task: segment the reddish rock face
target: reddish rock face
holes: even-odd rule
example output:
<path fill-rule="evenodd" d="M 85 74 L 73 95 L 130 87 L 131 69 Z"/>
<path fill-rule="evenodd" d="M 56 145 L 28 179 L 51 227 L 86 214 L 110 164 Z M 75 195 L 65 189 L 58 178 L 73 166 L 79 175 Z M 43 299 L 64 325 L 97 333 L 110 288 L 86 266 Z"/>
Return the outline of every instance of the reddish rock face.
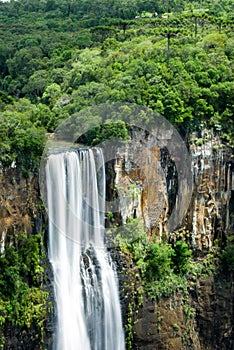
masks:
<path fill-rule="evenodd" d="M 167 224 L 173 209 L 177 204 L 177 195 L 178 187 L 177 170 L 167 151 L 156 146 L 152 146 L 151 141 L 141 140 L 142 135 L 138 135 L 136 139 L 120 152 L 120 156 L 115 165 L 115 184 L 120 200 L 120 210 L 124 224 L 129 217 L 139 217 L 143 222 L 150 235 L 157 235 L 160 239 L 164 231 L 173 237 L 173 234 L 168 232 Z M 193 170 L 194 184 L 192 198 L 184 219 L 178 227 L 183 227 L 189 232 L 191 245 L 196 250 L 211 249 L 216 239 L 224 240 L 224 230 L 228 235 L 234 230 L 234 219 L 232 214 L 234 199 L 234 167 L 231 156 L 231 151 L 224 148 L 219 138 L 204 131 L 202 135 L 202 144 L 198 143 L 199 139 L 194 134 L 190 143 L 191 165 Z M 187 196 L 185 183 L 183 196 Z M 144 142 L 144 148 L 140 146 Z"/>
<path fill-rule="evenodd" d="M 115 180 L 116 189 L 122 189 L 123 193 L 119 192 L 120 202 L 120 211 L 123 223 L 130 217 L 139 217 L 145 225 L 150 237 L 156 236 L 160 239 L 163 232 L 167 234 L 167 238 L 172 241 L 179 235 L 186 235 L 186 239 L 191 245 L 196 255 L 201 256 L 210 251 L 214 246 L 216 238 L 220 245 L 224 244 L 228 237 L 234 233 L 234 166 L 231 151 L 226 149 L 219 138 L 204 131 L 199 140 L 197 135 L 193 135 L 190 146 L 194 179 L 194 187 L 191 202 L 186 215 L 177 232 L 167 232 L 167 222 L 173 207 L 176 203 L 176 172 L 166 151 L 156 147 L 150 150 L 155 153 L 154 162 L 150 162 L 146 149 L 138 151 L 137 146 L 139 139 L 121 153 L 115 168 L 116 175 Z M 144 350 L 162 350 L 173 349 L 184 350 L 191 349 L 196 350 L 233 349 L 233 283 L 231 275 L 226 282 L 221 275 L 213 275 L 197 280 L 196 285 L 190 292 L 187 302 L 193 309 L 193 313 L 188 317 L 185 311 L 186 307 L 182 295 L 174 295 L 169 298 L 163 298 L 158 302 L 154 302 L 144 299 L 143 305 L 134 316 L 134 340 L 133 349 Z M 136 167 L 133 161 L 137 154 L 139 168 Z M 132 270 L 131 265 L 129 269 L 129 276 Z M 170 191 L 174 186 L 174 192 Z M 156 167 L 157 171 L 153 171 Z"/>
<path fill-rule="evenodd" d="M 0 235 L 1 249 L 4 249 L 5 241 L 10 241 L 17 232 L 25 232 L 29 234 L 33 232 L 40 232 L 41 218 L 41 213 L 39 209 L 41 203 L 39 197 L 38 181 L 37 177 L 32 175 L 26 180 L 17 169 L 8 169 L 0 172 Z"/>

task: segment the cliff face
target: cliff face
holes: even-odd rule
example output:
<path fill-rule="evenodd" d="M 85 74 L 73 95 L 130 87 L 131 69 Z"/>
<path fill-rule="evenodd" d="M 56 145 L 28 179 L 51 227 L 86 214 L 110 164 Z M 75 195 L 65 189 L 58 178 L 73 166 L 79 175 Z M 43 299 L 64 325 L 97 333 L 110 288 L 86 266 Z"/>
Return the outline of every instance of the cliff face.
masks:
<path fill-rule="evenodd" d="M 199 139 L 197 135 L 192 135 L 189 145 L 192 163 L 193 181 L 193 188 L 191 200 L 186 214 L 182 221 L 178 223 L 177 228 L 185 227 L 189 235 L 192 247 L 197 251 L 208 250 L 213 246 L 215 240 L 219 239 L 224 242 L 234 229 L 233 209 L 234 205 L 234 160 L 230 151 L 223 146 L 220 139 L 207 131 L 203 131 Z M 160 238 L 163 232 L 168 232 L 167 224 L 174 206 L 177 206 L 176 199 L 178 187 L 177 169 L 167 150 L 158 146 L 152 146 L 151 141 L 145 143 L 145 147 L 138 151 L 144 134 L 138 134 L 130 145 L 120 151 L 119 157 L 115 164 L 115 185 L 119 198 L 119 208 L 124 224 L 128 218 L 138 217 L 143 221 L 146 228 Z M 185 186 L 183 196 L 188 195 Z M 172 240 L 174 233 L 170 233 Z"/>
<path fill-rule="evenodd" d="M 155 147 L 151 150 L 156 158 L 155 164 L 148 162 L 147 146 L 142 154 L 141 169 L 135 165 L 133 161 L 136 156 L 136 145 L 144 135 L 138 135 L 133 147 L 128 147 L 121 151 L 118 159 L 115 164 L 115 183 L 120 200 L 120 211 L 123 222 L 132 217 L 140 217 L 148 231 L 149 237 L 156 236 L 161 240 L 163 232 L 166 232 L 168 242 L 173 242 L 181 235 L 191 246 L 198 262 L 208 255 L 216 245 L 223 247 L 228 239 L 234 232 L 234 165 L 231 151 L 223 146 L 220 139 L 207 131 L 203 131 L 201 135 L 191 135 L 190 148 L 193 172 L 193 191 L 190 204 L 186 215 L 174 232 L 167 232 L 167 222 L 176 203 L 176 198 L 179 184 L 175 164 L 166 150 Z M 185 302 L 183 295 L 173 295 L 169 298 L 163 298 L 158 302 L 153 302 L 144 297 L 143 306 L 138 308 L 133 317 L 134 321 L 134 334 L 133 349 L 147 350 L 162 349 L 183 349 L 206 350 L 221 349 L 230 350 L 234 348 L 233 322 L 234 318 L 233 301 L 233 280 L 231 275 L 222 276 L 222 274 L 213 272 L 196 280 L 190 288 L 188 297 Z M 149 183 L 156 187 L 149 187 Z M 149 142 L 148 147 L 153 147 Z M 133 268 L 129 265 L 128 270 Z M 157 171 L 152 171 L 153 167 Z"/>
<path fill-rule="evenodd" d="M 118 157 L 114 164 L 110 166 L 108 178 L 109 185 L 107 191 L 110 197 L 117 194 L 119 201 L 119 211 L 116 215 L 119 221 L 126 222 L 128 218 L 139 217 L 147 229 L 150 240 L 156 235 L 160 240 L 166 231 L 168 241 L 172 242 L 180 235 L 186 235 L 186 239 L 191 245 L 196 256 L 201 259 L 213 249 L 216 239 L 221 247 L 234 232 L 234 167 L 232 155 L 229 150 L 222 146 L 219 139 L 205 131 L 200 135 L 192 135 L 190 142 L 193 170 L 194 185 L 190 204 L 186 215 L 179 225 L 179 229 L 169 234 L 167 226 L 168 220 L 177 202 L 176 198 L 179 186 L 177 172 L 174 162 L 166 148 L 155 145 L 145 135 L 137 133 L 133 135 L 133 142 L 120 149 Z M 180 294 L 173 295 L 169 298 L 162 298 L 157 302 L 143 298 L 142 304 L 133 313 L 133 349 L 145 350 L 166 349 L 178 349 L 210 350 L 217 349 L 230 350 L 234 348 L 233 325 L 233 283 L 232 276 L 210 275 L 197 280 L 191 288 L 187 300 Z M 27 179 L 23 178 L 17 169 L 9 169 L 0 173 L 1 190 L 0 195 L 0 248 L 3 253 L 5 246 L 13 243 L 18 231 L 25 231 L 28 235 L 42 231 L 43 213 L 39 196 L 38 179 L 36 175 Z M 34 339 L 33 348 L 40 348 L 39 342 L 35 342 L 33 331 L 20 334 L 20 330 L 14 330 L 14 334 L 8 332 L 7 348 L 19 349 L 19 342 L 26 344 L 31 349 L 30 337 Z M 125 268 L 122 272 L 123 279 L 128 283 L 128 277 L 124 276 L 127 269 L 131 275 L 131 280 L 136 280 L 136 273 L 132 265 L 124 261 Z M 123 292 L 123 309 L 129 305 L 130 300 L 126 299 Z M 142 137 L 146 143 L 146 147 L 142 148 Z"/>
<path fill-rule="evenodd" d="M 42 215 L 39 210 L 41 205 L 39 198 L 39 192 L 37 176 L 32 176 L 27 179 L 23 178 L 22 174 L 15 167 L 1 172 L 0 173 L 0 189 L 1 187 L 0 196 L 0 243 L 1 251 L 3 251 L 6 243 L 10 241 L 11 238 L 13 238 L 15 233 L 20 232 L 25 232 L 30 235 L 33 232 L 41 232 L 42 224 Z"/>
<path fill-rule="evenodd" d="M 163 298 L 158 302 L 153 302 L 145 299 L 143 305 L 139 310 L 137 317 L 135 317 L 134 336 L 134 342 L 133 349 L 142 350 L 153 350 L 157 349 L 164 350 L 174 349 L 179 350 L 183 349 L 204 350 L 215 350 L 213 349 L 231 350 L 234 348 L 233 325 L 233 287 L 221 278 L 214 278 L 213 276 L 197 280 L 195 294 L 189 296 L 189 304 L 185 304 L 182 296 L 178 295 L 174 295 L 169 298 Z M 191 309 L 188 306 L 190 303 Z"/>
<path fill-rule="evenodd" d="M 201 141 L 203 143 L 199 146 L 199 139 L 195 139 L 195 143 L 191 143 L 190 147 L 193 161 L 194 173 L 194 193 L 192 202 L 188 214 L 188 225 L 192 232 L 192 243 L 194 248 L 198 250 L 209 249 L 213 246 L 215 240 L 217 239 L 224 243 L 228 235 L 230 235 L 234 228 L 233 208 L 234 198 L 234 163 L 231 152 L 221 145 L 220 139 L 215 137 L 204 130 Z"/>
<path fill-rule="evenodd" d="M 26 180 L 17 168 L 10 168 L 10 169 L 0 170 L 0 247 L 1 256 L 0 267 L 1 288 L 7 288 L 4 297 L 0 299 L 1 309 L 0 316 L 1 320 L 0 325 L 0 348 L 5 350 L 10 349 L 37 349 L 48 348 L 51 338 L 51 326 L 48 315 L 50 296 L 47 301 L 47 293 L 52 290 L 49 285 L 49 277 L 50 269 L 45 257 L 44 248 L 40 246 L 44 239 L 45 226 L 44 213 L 44 208 L 40 198 L 38 179 L 38 175 L 30 175 Z M 21 299 L 21 295 L 28 299 L 25 303 Z M 25 255 L 23 259 L 20 255 L 23 251 Z M 8 312 L 3 308 L 8 304 Z M 30 239 L 34 236 L 34 240 Z M 36 273 L 32 272 L 36 269 Z"/>

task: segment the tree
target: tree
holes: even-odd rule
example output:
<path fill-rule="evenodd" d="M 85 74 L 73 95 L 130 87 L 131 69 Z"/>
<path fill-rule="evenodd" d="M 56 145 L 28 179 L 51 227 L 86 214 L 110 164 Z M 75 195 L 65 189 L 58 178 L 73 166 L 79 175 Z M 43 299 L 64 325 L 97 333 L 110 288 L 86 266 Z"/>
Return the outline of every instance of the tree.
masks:
<path fill-rule="evenodd" d="M 188 271 L 189 267 L 189 262 L 191 258 L 192 254 L 192 252 L 188 247 L 187 243 L 181 240 L 178 240 L 175 245 L 174 248 L 174 253 L 172 257 L 173 264 L 173 268 L 176 273 L 184 274 Z"/>
<path fill-rule="evenodd" d="M 34 170 L 38 167 L 43 150 L 46 138 L 44 127 L 35 125 L 37 124 L 37 113 L 38 111 L 36 106 L 32 104 L 27 99 L 23 99 L 20 101 L 15 103 L 7 110 L 1 113 L 0 124 L 0 161 L 2 165 L 8 167 L 14 162 L 24 173 L 26 175 L 28 170 Z"/>
<path fill-rule="evenodd" d="M 165 245 L 156 241 L 153 242 L 147 245 L 146 250 L 146 254 L 144 258 L 145 269 L 144 273 L 147 280 L 149 281 L 160 280 L 167 276 L 171 274 L 172 259 L 174 252 L 172 248 L 169 244 L 165 244 Z"/>
<path fill-rule="evenodd" d="M 49 82 L 48 73 L 46 70 L 38 70 L 30 76 L 28 82 L 26 83 L 22 89 L 22 92 L 27 95 L 34 97 L 40 97 L 42 96 L 45 89 Z"/>
<path fill-rule="evenodd" d="M 50 105 L 50 106 L 54 106 L 57 101 L 61 95 L 61 89 L 60 85 L 56 84 L 57 83 L 52 83 L 52 84 L 47 86 L 44 93 L 43 93 L 42 97 L 43 101 Z"/>

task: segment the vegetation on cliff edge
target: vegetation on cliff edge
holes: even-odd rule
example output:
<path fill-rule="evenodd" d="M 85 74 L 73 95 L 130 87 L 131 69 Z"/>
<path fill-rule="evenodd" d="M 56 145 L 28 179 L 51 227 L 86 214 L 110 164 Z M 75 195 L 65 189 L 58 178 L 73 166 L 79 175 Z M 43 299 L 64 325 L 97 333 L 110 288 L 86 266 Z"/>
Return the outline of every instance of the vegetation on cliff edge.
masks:
<path fill-rule="evenodd" d="M 233 59 L 234 55 L 233 42 L 233 11 L 232 2 L 228 0 L 220 0 L 214 3 L 209 1 L 202 4 L 195 1 L 170 1 L 170 8 L 162 1 L 140 1 L 130 0 L 124 3 L 114 0 L 110 3 L 103 0 L 92 2 L 66 2 L 62 0 L 38 1 L 29 2 L 22 1 L 0 2 L 0 120 L 0 161 L 3 167 L 13 163 L 19 167 L 35 170 L 42 151 L 46 132 L 51 133 L 62 120 L 86 107 L 101 103 L 124 102 L 135 103 L 146 106 L 163 115 L 185 135 L 192 130 L 198 130 L 204 127 L 214 128 L 229 145 L 233 145 L 234 134 L 233 105 Z"/>

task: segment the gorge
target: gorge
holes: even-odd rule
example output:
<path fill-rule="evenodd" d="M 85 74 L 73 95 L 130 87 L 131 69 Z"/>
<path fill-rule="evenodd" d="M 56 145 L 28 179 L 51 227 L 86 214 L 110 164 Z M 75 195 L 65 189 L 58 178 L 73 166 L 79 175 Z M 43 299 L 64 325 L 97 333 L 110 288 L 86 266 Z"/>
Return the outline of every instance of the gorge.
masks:
<path fill-rule="evenodd" d="M 120 212 L 115 214 L 117 222 L 137 217 L 142 221 L 145 217 L 149 218 L 147 201 L 160 195 L 166 198 L 166 206 L 159 217 L 157 226 L 148 233 L 149 237 L 155 236 L 162 240 L 166 227 L 165 214 L 168 213 L 175 197 L 170 196 L 172 187 L 166 185 L 175 183 L 173 164 L 165 151 L 157 152 L 163 171 L 157 180 L 158 192 L 153 197 L 148 195 L 142 179 L 136 176 L 136 170 L 129 162 L 132 150 L 128 146 L 128 151 L 118 155 L 118 160 L 106 164 L 106 181 L 104 176 L 103 158 L 97 148 L 89 157 L 87 149 L 82 149 L 78 152 L 58 153 L 50 156 L 47 168 L 49 185 L 47 203 L 52 213 L 50 219 L 50 234 L 55 235 L 48 247 L 49 255 L 52 265 L 58 263 L 57 256 L 62 255 L 62 264 L 54 273 L 55 280 L 45 259 L 43 265 L 45 270 L 41 272 L 42 283 L 30 282 L 32 286 L 36 285 L 49 293 L 51 302 L 60 297 L 58 289 L 53 297 L 53 283 L 62 284 L 60 273 L 66 275 L 62 287 L 66 295 L 59 307 L 60 312 L 67 311 L 68 326 L 61 324 L 55 307 L 52 313 L 47 308 L 47 316 L 38 314 L 32 309 L 32 317 L 43 317 L 45 330 L 41 344 L 37 338 L 38 328 L 33 325 L 25 332 L 25 326 L 19 325 L 12 328 L 9 321 L 4 324 L 5 344 L 4 349 L 19 349 L 22 343 L 27 347 L 52 349 L 61 346 L 68 349 L 77 343 L 75 339 L 70 346 L 69 341 L 79 332 L 68 325 L 76 323 L 72 317 L 88 317 L 83 320 L 83 328 L 79 329 L 86 346 L 92 348 L 94 339 L 112 330 L 106 330 L 104 321 L 95 335 L 86 328 L 88 324 L 97 323 L 97 315 L 89 319 L 87 309 L 82 311 L 83 303 L 77 303 L 77 298 L 72 292 L 71 283 L 80 299 L 87 298 L 85 304 L 92 309 L 91 304 L 87 301 L 89 297 L 96 299 L 98 314 L 102 314 L 102 320 L 114 314 L 120 338 L 117 334 L 115 325 L 114 337 L 107 336 L 115 342 L 122 337 L 121 317 L 125 328 L 126 348 L 145 350 L 162 349 L 210 349 L 233 349 L 233 289 L 232 274 L 219 259 L 221 246 L 228 246 L 233 233 L 233 171 L 232 152 L 223 146 L 219 138 L 204 131 L 202 135 L 192 135 L 190 145 L 194 169 L 194 189 L 192 199 L 186 217 L 178 230 L 167 234 L 167 240 L 172 244 L 177 239 L 181 239 L 190 244 L 193 250 L 195 268 L 202 271 L 194 276 L 189 274 L 188 294 L 184 296 L 181 290 L 167 297 L 163 296 L 156 300 L 152 300 L 142 293 L 142 278 L 139 269 L 129 253 L 120 252 L 118 247 L 110 246 L 107 253 L 103 245 L 104 213 L 101 193 L 107 181 L 108 197 L 113 195 L 111 188 L 128 194 L 123 205 L 124 196 L 120 201 Z M 43 222 L 48 223 L 39 197 L 38 178 L 33 176 L 26 181 L 17 169 L 11 169 L 1 172 L 1 251 L 7 251 L 16 241 L 16 229 L 26 232 L 28 236 L 34 237 L 37 233 L 43 230 Z M 117 303 L 112 304 L 113 298 L 117 300 L 118 287 L 114 284 L 115 274 L 111 268 L 112 264 L 107 254 L 110 254 L 117 267 L 120 282 L 122 318 L 119 310 L 113 310 Z M 79 171 L 85 173 L 82 186 L 86 193 L 83 204 L 75 201 L 81 191 L 80 185 L 75 186 Z M 96 283 L 95 294 L 91 286 L 88 293 L 81 295 L 79 283 L 83 286 Z M 73 238 L 74 226 L 82 228 L 83 236 Z M 46 310 L 46 303 L 40 295 L 41 304 L 34 300 L 35 306 L 40 305 L 40 310 Z M 63 228 L 69 218 L 70 223 L 69 230 L 57 235 L 58 230 Z M 101 296 L 102 290 L 99 285 L 101 279 L 106 283 L 105 294 Z M 71 334 L 68 338 L 64 336 L 60 329 L 65 326 Z M 97 341 L 97 349 L 103 348 L 105 341 L 103 336 L 101 344 Z M 111 287 L 111 305 L 108 299 L 107 289 Z M 140 133 L 131 144 L 138 143 L 142 136 Z M 91 157 L 95 163 L 98 170 L 96 177 L 94 163 L 91 167 Z M 85 207 L 90 211 L 80 220 Z M 111 227 L 114 218 L 105 217 Z M 91 229 L 92 234 L 96 231 L 95 238 L 86 234 Z M 98 198 L 96 185 L 91 185 L 96 178 L 98 185 Z M 105 280 L 103 273 L 109 274 L 110 280 Z M 73 276 L 79 276 L 79 269 L 83 276 L 80 280 Z M 65 210 L 65 216 L 59 215 L 59 210 Z M 63 192 L 55 190 L 57 186 L 63 188 Z M 97 229 L 93 224 L 96 219 L 99 224 Z M 96 209 L 102 207 L 100 217 Z M 47 247 L 47 237 L 42 245 Z M 120 349 L 125 347 L 120 339 Z M 69 187 L 73 190 L 65 195 Z M 56 171 L 56 166 L 60 166 L 60 171 Z M 72 268 L 68 274 L 69 263 Z M 69 177 L 69 186 L 65 184 Z M 83 164 L 82 171 L 79 162 Z M 92 170 L 84 169 L 90 166 Z M 72 170 L 76 171 L 75 177 Z M 82 259 L 78 259 L 81 253 Z"/>
<path fill-rule="evenodd" d="M 0 332 L 0 350 L 234 350 L 234 76 L 234 13 L 233 0 L 156 0 L 97 0 L 12 0 L 0 2 Z"/>

